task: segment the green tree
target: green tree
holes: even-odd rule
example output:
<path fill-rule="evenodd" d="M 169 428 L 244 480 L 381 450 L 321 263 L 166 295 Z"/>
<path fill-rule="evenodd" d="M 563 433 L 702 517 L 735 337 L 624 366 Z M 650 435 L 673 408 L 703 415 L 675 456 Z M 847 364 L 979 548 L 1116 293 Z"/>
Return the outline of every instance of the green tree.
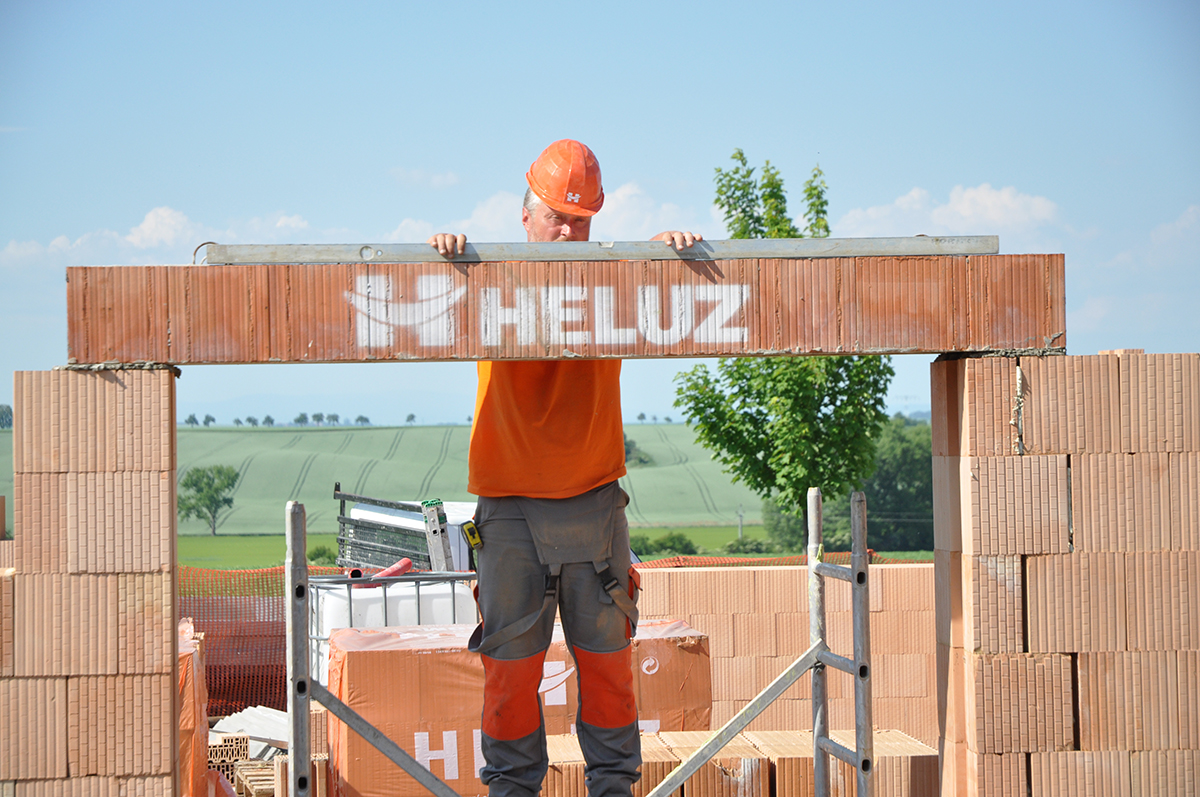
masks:
<path fill-rule="evenodd" d="M 12 428 L 13 422 L 13 410 L 11 406 L 7 404 L 0 404 L 0 429 L 8 429 Z"/>
<path fill-rule="evenodd" d="M 293 420 L 293 424 L 299 426 L 307 426 L 309 419 L 307 414 L 302 412 L 297 415 Z"/>
<path fill-rule="evenodd" d="M 246 416 L 245 422 L 250 426 L 256 428 L 259 424 L 258 419 L 254 416 Z"/>
<path fill-rule="evenodd" d="M 318 425 L 322 425 L 325 419 L 325 414 L 318 412 L 317 413 L 313 413 L 311 417 L 314 424 Z"/>
<path fill-rule="evenodd" d="M 416 418 L 415 414 L 409 413 L 404 421 L 411 426 L 415 422 Z"/>
<path fill-rule="evenodd" d="M 239 427 L 243 426 L 243 422 L 240 418 L 235 418 L 232 423 L 236 426 L 234 427 Z"/>
<path fill-rule="evenodd" d="M 643 423 L 646 419 L 646 414 L 643 412 L 638 414 L 637 419 L 638 421 Z"/>
<path fill-rule="evenodd" d="M 265 415 L 261 423 L 266 427 L 273 427 L 275 422 L 271 415 Z"/>
<path fill-rule="evenodd" d="M 318 545 L 308 550 L 307 557 L 309 564 L 323 566 L 336 566 L 337 551 L 329 546 L 323 545 Z"/>
<path fill-rule="evenodd" d="M 194 413 L 188 416 L 184 421 L 185 424 L 194 427 L 199 425 L 199 421 Z"/>
<path fill-rule="evenodd" d="M 369 417 L 362 415 L 358 415 L 355 420 L 355 423 L 363 426 L 370 425 Z"/>
<path fill-rule="evenodd" d="M 210 414 L 206 414 L 203 421 L 203 425 L 207 428 L 216 422 L 215 417 Z"/>
<path fill-rule="evenodd" d="M 326 415 L 326 419 L 330 425 L 337 425 L 340 420 L 339 414 L 335 413 L 331 413 Z"/>
<path fill-rule="evenodd" d="M 803 548 L 807 488 L 818 487 L 830 497 L 861 486 L 875 465 L 874 435 L 887 419 L 883 402 L 893 371 L 888 357 L 826 357 L 719 359 L 714 375 L 702 364 L 677 376 L 677 402 L 701 444 L 710 449 L 728 472 L 778 508 L 781 516 L 800 518 L 799 540 L 793 523 L 779 522 L 766 525 L 772 540 L 791 551 Z M 731 158 L 738 164 L 729 170 L 716 169 L 716 204 L 721 208 L 732 238 L 828 236 L 826 187 L 818 167 L 805 186 L 807 224 L 803 233 L 789 217 L 782 175 L 767 162 L 759 181 L 740 148 Z"/>
<path fill-rule="evenodd" d="M 876 467 L 863 486 L 869 510 L 868 543 L 872 549 L 891 551 L 931 550 L 934 546 L 931 426 L 923 421 L 896 414 L 882 428 L 876 440 Z M 850 540 L 849 502 L 847 496 L 840 495 L 825 504 L 827 549 L 848 550 Z"/>
<path fill-rule="evenodd" d="M 239 474 L 233 467 L 222 465 L 207 466 L 189 469 L 180 481 L 178 501 L 178 513 L 181 520 L 194 518 L 208 522 L 212 536 L 216 535 L 218 519 L 222 513 L 233 505 L 232 493 L 239 480 Z"/>

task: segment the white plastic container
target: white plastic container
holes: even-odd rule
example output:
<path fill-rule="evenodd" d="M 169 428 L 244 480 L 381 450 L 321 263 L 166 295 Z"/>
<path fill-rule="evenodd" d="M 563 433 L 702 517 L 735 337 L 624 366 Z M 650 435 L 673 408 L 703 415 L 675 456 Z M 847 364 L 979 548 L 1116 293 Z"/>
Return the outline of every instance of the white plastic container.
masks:
<path fill-rule="evenodd" d="M 315 658 L 314 665 L 318 681 L 327 686 L 329 636 L 338 628 L 378 628 L 398 626 L 466 624 L 474 625 L 477 621 L 476 606 L 471 587 L 463 582 L 396 582 L 388 585 L 385 591 L 383 586 L 330 586 L 311 590 L 316 606 Z"/>

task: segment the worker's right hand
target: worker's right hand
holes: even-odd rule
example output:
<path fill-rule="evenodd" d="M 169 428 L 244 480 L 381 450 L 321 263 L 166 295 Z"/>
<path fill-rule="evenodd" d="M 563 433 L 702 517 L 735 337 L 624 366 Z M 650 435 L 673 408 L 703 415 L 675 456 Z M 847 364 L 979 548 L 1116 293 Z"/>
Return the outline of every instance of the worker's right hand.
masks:
<path fill-rule="evenodd" d="M 436 233 L 427 240 L 427 243 L 437 250 L 444 257 L 451 259 L 456 255 L 464 254 L 466 242 L 466 236 L 462 234 Z"/>

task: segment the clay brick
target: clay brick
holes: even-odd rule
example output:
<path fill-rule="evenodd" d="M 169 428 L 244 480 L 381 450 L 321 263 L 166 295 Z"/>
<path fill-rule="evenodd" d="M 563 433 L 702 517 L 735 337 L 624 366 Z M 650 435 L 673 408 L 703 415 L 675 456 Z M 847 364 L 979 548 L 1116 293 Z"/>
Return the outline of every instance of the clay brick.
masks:
<path fill-rule="evenodd" d="M 68 774 L 68 747 L 69 729 L 77 720 L 68 712 L 67 681 L 61 678 L 0 678 L 0 724 L 0 781 L 66 778 Z"/>
<path fill-rule="evenodd" d="M 721 658 L 732 658 L 734 654 L 734 631 L 732 614 L 693 614 L 687 616 L 689 625 L 707 635 L 709 639 L 710 655 L 713 660 Z"/>
<path fill-rule="evenodd" d="M 963 648 L 963 604 L 964 596 L 962 580 L 963 570 L 961 553 L 954 551 L 935 550 L 934 566 L 936 591 L 936 643 L 959 648 Z"/>
<path fill-rule="evenodd" d="M 1190 796 L 1200 793 L 1200 749 L 1137 751 L 1131 753 L 1131 794 L 1135 797 L 1158 797 L 1168 795 Z"/>
<path fill-rule="evenodd" d="M 1115 553 L 1076 553 L 1048 556 L 1031 556 L 1026 558 L 1026 589 L 1029 651 L 1037 653 L 1059 653 L 1126 649 L 1127 644 L 1126 563 L 1123 555 Z"/>
<path fill-rule="evenodd" d="M 78 723 L 77 736 L 71 739 L 68 752 L 71 773 L 84 775 L 117 775 L 124 776 L 170 774 L 173 768 L 178 730 L 174 723 L 176 694 L 173 674 L 145 675 L 90 676 L 70 679 L 67 697 L 71 717 Z"/>
<path fill-rule="evenodd" d="M 1066 456 L 1025 456 L 1021 457 L 982 457 L 969 460 L 969 480 L 962 484 L 964 504 L 969 491 L 969 508 L 964 506 L 962 552 L 984 556 L 1067 552 L 1070 544 L 1068 470 Z"/>
<path fill-rule="evenodd" d="M 776 621 L 774 615 L 769 613 L 743 614 L 733 614 L 734 640 L 734 655 L 740 657 L 775 657 L 778 651 L 776 641 Z"/>
<path fill-rule="evenodd" d="M 982 797 L 993 795 L 1022 795 L 1028 793 L 1027 756 L 1021 753 L 1001 755 L 978 753 L 969 749 L 965 752 L 966 766 L 965 790 L 959 793 L 974 797 L 978 795 Z"/>
<path fill-rule="evenodd" d="M 980 359 L 939 360 L 931 365 L 931 401 L 933 413 L 933 456 L 1006 456 L 1014 453 L 1015 431 L 1011 424 L 1013 399 L 1016 395 L 1016 360 L 1008 358 L 984 358 Z"/>
<path fill-rule="evenodd" d="M 14 377 L 14 472 L 35 473 L 142 470 L 167 471 L 175 469 L 175 380 L 169 370 L 147 371 L 87 371 L 15 372 Z"/>
<path fill-rule="evenodd" d="M 1059 655 L 1006 654 L 978 655 L 967 653 L 964 690 L 966 717 L 966 742 L 969 750 L 982 753 L 1002 753 L 1065 750 L 1073 746 L 1074 730 L 1072 715 L 1073 692 L 1070 657 Z"/>
<path fill-rule="evenodd" d="M 1180 736 L 1179 732 L 1180 698 L 1178 657 L 1175 651 L 1086 652 L 1078 654 L 1079 743 L 1082 750 L 1158 750 L 1178 747 Z"/>
<path fill-rule="evenodd" d="M 1127 454 L 1101 454 L 1086 453 L 1071 456 L 1072 516 L 1076 551 L 1126 551 L 1131 549 L 1130 538 L 1136 535 L 1135 491 L 1133 457 Z"/>
<path fill-rule="evenodd" d="M 963 618 L 962 647 L 968 651 L 980 653 L 1015 653 L 1024 651 L 1023 619 L 1024 609 L 1022 565 L 1020 556 L 1001 556 L 981 557 L 962 555 L 962 564 Z"/>
<path fill-rule="evenodd" d="M 1191 587 L 1200 576 L 1200 551 L 1133 553 L 1125 556 L 1125 573 L 1128 646 L 1129 650 L 1200 650 L 1200 600 Z"/>
<path fill-rule="evenodd" d="M 1092 797 L 1131 797 L 1131 760 L 1129 751 L 1064 751 L 1059 752 L 1031 753 L 1030 758 L 1030 784 L 1032 797 L 1050 797 L 1054 795 L 1088 795 Z"/>

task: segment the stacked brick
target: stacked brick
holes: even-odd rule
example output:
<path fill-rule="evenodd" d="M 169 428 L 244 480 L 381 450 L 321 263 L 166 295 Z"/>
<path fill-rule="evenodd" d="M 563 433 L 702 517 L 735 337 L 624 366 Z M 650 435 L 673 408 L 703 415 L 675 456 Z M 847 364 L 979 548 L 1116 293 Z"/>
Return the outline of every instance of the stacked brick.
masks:
<path fill-rule="evenodd" d="M 13 570 L 0 573 L 0 778 L 17 795 L 65 794 L 98 795 L 176 793 L 178 690 L 176 657 L 174 515 L 175 498 L 174 385 L 170 370 L 18 372 L 14 379 L 14 517 Z"/>
<path fill-rule="evenodd" d="M 1150 355 L 1129 351 L 1079 357 L 958 359 L 936 362 L 932 369 L 940 745 L 944 794 L 1193 794 L 1200 770 L 1200 599 L 1189 588 L 1200 579 L 1200 354 Z"/>
<path fill-rule="evenodd" d="M 810 647 L 807 567 L 712 567 L 708 568 L 648 568 L 641 571 L 643 589 L 640 606 L 643 618 L 680 618 L 709 637 L 713 695 L 712 727 L 718 729 Z M 873 718 L 876 727 L 900 731 L 932 747 L 938 741 L 934 571 L 929 564 L 871 566 L 870 576 Z M 805 676 L 766 709 L 751 725 L 749 730 L 772 731 L 812 729 L 811 679 Z M 835 653 L 850 656 L 853 650 L 850 588 L 846 582 L 826 580 L 826 611 L 828 643 Z M 854 728 L 854 683 L 843 673 L 830 669 L 827 678 L 831 728 Z"/>

